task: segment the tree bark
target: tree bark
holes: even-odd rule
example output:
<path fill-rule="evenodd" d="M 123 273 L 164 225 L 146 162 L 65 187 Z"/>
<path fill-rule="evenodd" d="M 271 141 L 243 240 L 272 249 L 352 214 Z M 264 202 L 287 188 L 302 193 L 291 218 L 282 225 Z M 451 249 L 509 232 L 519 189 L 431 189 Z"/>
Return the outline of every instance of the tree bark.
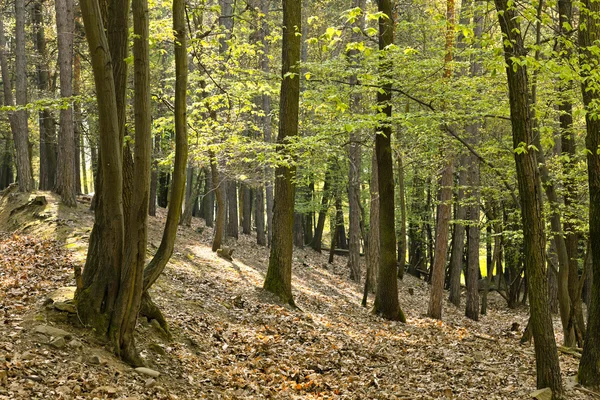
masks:
<path fill-rule="evenodd" d="M 237 184 L 235 180 L 227 180 L 227 205 L 228 213 L 227 236 L 236 238 L 237 239 L 239 235 L 238 205 L 237 200 Z"/>
<path fill-rule="evenodd" d="M 450 273 L 449 296 L 449 301 L 457 307 L 460 307 L 461 299 L 461 276 L 463 268 L 463 261 L 465 238 L 465 227 L 464 222 L 467 216 L 467 208 L 462 203 L 465 197 L 464 189 L 467 183 L 468 174 L 465 163 L 468 157 L 463 155 L 460 159 L 460 165 L 458 175 L 458 187 L 455 205 L 455 220 L 452 241 L 452 247 L 450 261 Z"/>
<path fill-rule="evenodd" d="M 389 320 L 399 320 L 406 323 L 405 317 L 399 305 L 398 298 L 396 259 L 396 244 L 395 223 L 393 165 L 392 159 L 391 140 L 392 131 L 390 122 L 386 122 L 377 126 L 375 144 L 377 160 L 377 165 L 380 213 L 379 218 L 380 256 L 376 295 L 373 312 Z M 393 24 L 392 6 L 390 0 L 378 0 L 378 10 L 389 18 L 379 18 L 379 43 L 380 59 L 379 70 L 384 80 L 381 91 L 377 92 L 377 103 L 387 120 L 392 117 L 391 97 L 391 85 L 388 80 L 392 63 L 387 58 L 385 52 L 386 48 L 393 43 Z"/>
<path fill-rule="evenodd" d="M 447 255 L 449 228 L 451 209 L 450 203 L 452 198 L 453 164 L 450 160 L 443 170 L 440 182 L 440 202 L 437 213 L 438 217 L 436 232 L 434 263 L 432 267 L 432 275 L 430 293 L 430 297 L 427 315 L 431 318 L 438 319 L 442 319 L 442 301 L 444 285 L 445 270 Z"/>
<path fill-rule="evenodd" d="M 398 173 L 398 188 L 401 218 L 400 225 L 401 223 L 398 241 L 398 279 L 403 280 L 406 264 L 407 242 L 407 221 L 406 198 L 404 176 L 404 168 L 401 154 L 399 151 L 397 155 Z"/>
<path fill-rule="evenodd" d="M 277 166 L 275 176 L 275 195 L 273 211 L 273 231 L 268 269 L 264 284 L 266 290 L 275 294 L 285 303 L 294 304 L 292 295 L 291 278 L 292 250 L 293 252 L 292 233 L 295 193 L 295 184 L 293 180 L 295 173 L 295 165 Z M 285 145 L 289 137 L 297 136 L 298 132 L 299 97 L 300 82 L 298 64 L 300 59 L 301 39 L 298 34 L 301 30 L 301 0 L 283 0 L 283 26 L 282 57 L 282 78 L 280 98 L 280 120 L 278 138 L 278 152 L 288 155 Z"/>
<path fill-rule="evenodd" d="M 589 238 L 591 253 L 593 279 L 591 287 L 591 301 L 588 307 L 588 323 L 578 375 L 579 381 L 582 385 L 592 387 L 600 387 L 600 278 L 600 226 L 600 155 L 598 151 L 600 144 L 600 121 L 597 117 L 594 104 L 598 101 L 599 96 L 595 88 L 596 84 L 595 79 L 591 79 L 590 73 L 582 69 L 585 79 L 582 84 L 583 101 L 586 111 L 586 149 L 588 169 L 588 180 L 590 197 L 589 208 Z M 586 29 L 579 29 L 579 42 L 582 52 L 580 59 L 581 65 L 595 66 L 598 62 L 598 56 L 596 52 L 592 52 L 591 46 L 596 46 L 596 42 L 600 36 L 600 24 L 596 18 L 600 10 L 600 3 L 589 0 L 583 0 L 581 15 L 581 26 L 585 23 Z"/>
<path fill-rule="evenodd" d="M 535 151 L 529 146 L 533 144 L 533 133 L 527 67 L 516 62 L 526 54 L 516 8 L 508 6 L 508 0 L 494 0 L 498 12 L 501 29 L 505 37 L 503 42 L 508 82 L 513 141 L 521 207 L 524 245 L 525 268 L 529 288 L 530 320 L 534 339 L 538 388 L 549 387 L 556 398 L 561 398 L 562 387 L 558 357 L 548 301 L 547 279 L 545 273 L 545 238 L 541 202 L 542 195 Z"/>
<path fill-rule="evenodd" d="M 21 192 L 28 192 L 34 189 L 34 180 L 33 180 L 29 146 L 28 117 L 28 112 L 24 108 L 15 112 L 13 117 L 14 122 L 11 121 L 11 128 L 13 128 L 13 138 L 16 152 L 17 180 Z M 17 106 L 26 106 L 27 102 L 27 76 L 26 53 L 25 18 L 25 4 L 24 0 L 15 0 L 15 18 L 16 22 L 15 47 L 15 97 Z M 2 47 L 5 47 L 5 40 L 1 40 L 4 44 Z M 8 81 L 3 79 L 5 83 Z"/>
<path fill-rule="evenodd" d="M 255 196 L 254 195 L 255 203 L 255 220 L 257 235 L 257 244 L 263 246 L 267 245 L 265 230 L 265 216 L 264 209 L 265 205 L 264 196 L 264 187 L 260 186 L 254 190 Z"/>
<path fill-rule="evenodd" d="M 326 171 L 325 175 L 322 198 L 321 199 L 321 205 L 319 209 L 317 224 L 315 230 L 313 238 L 311 243 L 311 247 L 316 251 L 321 253 L 322 241 L 322 236 L 325 224 L 327 214 L 329 207 L 329 202 L 332 195 L 332 179 L 333 167 L 330 166 Z"/>
<path fill-rule="evenodd" d="M 60 127 L 58 135 L 58 158 L 55 190 L 61 197 L 63 204 L 70 207 L 76 207 L 76 180 L 75 176 L 76 166 L 76 153 L 72 101 L 69 99 L 69 107 L 60 110 Z M 74 21 L 73 0 L 55 0 L 58 48 L 58 61 L 60 73 L 60 94 L 62 98 L 70 98 L 73 94 L 72 80 Z"/>

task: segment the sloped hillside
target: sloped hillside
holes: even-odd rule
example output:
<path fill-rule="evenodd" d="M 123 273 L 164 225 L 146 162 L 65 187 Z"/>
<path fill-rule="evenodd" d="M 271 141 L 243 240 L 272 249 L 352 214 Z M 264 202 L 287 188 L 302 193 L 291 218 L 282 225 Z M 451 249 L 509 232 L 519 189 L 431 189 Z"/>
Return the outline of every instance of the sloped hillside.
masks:
<path fill-rule="evenodd" d="M 73 267 L 83 265 L 92 216 L 85 201 L 73 210 L 58 205 L 58 198 L 47 192 L 24 195 L 12 192 L 0 196 L 0 289 L 4 323 L 0 325 L 0 399 L 85 399 L 89 398 L 174 399 L 346 398 L 351 399 L 525 399 L 535 388 L 533 345 L 519 345 L 520 332 L 509 329 L 515 322 L 524 328 L 527 320 L 526 310 L 508 311 L 502 299 L 491 294 L 491 311 L 478 322 L 471 321 L 449 304 L 444 304 L 444 323 L 425 318 L 429 290 L 424 282 L 407 276 L 400 284 L 400 302 L 408 318 L 408 324 L 384 321 L 360 306 L 361 287 L 349 280 L 344 258 L 338 257 L 333 265 L 327 263 L 327 257 L 308 250 L 295 250 L 293 280 L 298 311 L 282 306 L 261 289 L 269 250 L 256 245 L 253 236 L 242 236 L 237 243 L 231 242 L 234 252 L 232 262 L 214 256 L 209 246 L 212 230 L 196 219 L 191 228 L 180 228 L 174 257 L 153 291 L 154 300 L 161 306 L 170 323 L 174 339 L 168 340 L 157 325 L 141 319 L 137 331 L 138 346 L 152 371 L 136 371 L 114 358 L 110 350 L 82 326 L 64 298 L 48 305 L 47 296 L 58 288 L 74 285 Z M 568 398 L 579 399 L 596 398 L 570 382 L 577 369 L 577 355 L 560 354 Z M 165 217 L 164 213 L 150 219 L 149 256 L 158 246 Z M 155 371 L 161 373 L 157 378 L 147 375 Z"/>

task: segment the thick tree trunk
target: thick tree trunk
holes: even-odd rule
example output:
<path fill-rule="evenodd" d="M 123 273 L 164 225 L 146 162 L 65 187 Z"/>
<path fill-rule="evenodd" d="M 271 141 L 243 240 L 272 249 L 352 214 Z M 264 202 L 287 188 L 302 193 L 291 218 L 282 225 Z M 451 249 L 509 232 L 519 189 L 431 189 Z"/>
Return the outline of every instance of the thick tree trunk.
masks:
<path fill-rule="evenodd" d="M 371 160 L 370 200 L 369 217 L 368 245 L 365 250 L 366 256 L 367 275 L 365 283 L 365 295 L 362 302 L 366 302 L 366 294 L 370 291 L 374 293 L 377 283 L 377 278 L 379 265 L 380 249 L 379 222 L 379 217 L 380 209 L 378 183 L 378 174 L 376 153 L 373 149 Z"/>
<path fill-rule="evenodd" d="M 440 181 L 440 202 L 437 213 L 438 217 L 436 232 L 434 263 L 432 267 L 432 275 L 430 293 L 430 297 L 427 315 L 431 318 L 438 319 L 442 319 L 442 303 L 444 284 L 445 270 L 447 255 L 450 216 L 451 214 L 452 187 L 453 173 L 453 162 L 449 160 L 447 164 L 444 168 Z"/>
<path fill-rule="evenodd" d="M 516 8 L 508 6 L 507 0 L 495 0 L 501 28 L 504 35 L 504 49 L 508 82 L 513 138 L 513 142 L 521 206 L 522 222 L 524 238 L 524 247 L 525 267 L 529 290 L 530 314 L 531 327 L 534 339 L 538 388 L 550 387 L 557 399 L 562 395 L 562 387 L 558 357 L 548 301 L 547 279 L 545 273 L 545 238 L 541 202 L 542 195 L 535 151 L 529 146 L 533 144 L 533 132 L 528 79 L 526 66 L 519 65 L 516 61 L 526 54 Z"/>
<path fill-rule="evenodd" d="M 393 167 L 391 144 L 392 130 L 389 121 L 376 127 L 375 146 L 376 150 L 380 212 L 379 217 L 380 260 L 377 281 L 376 295 L 373 312 L 389 320 L 398 320 L 405 322 L 405 317 L 399 305 L 398 296 L 396 257 L 396 246 Z M 381 91 L 377 92 L 377 101 L 381 111 L 388 120 L 392 115 L 391 97 L 392 99 L 391 85 L 388 80 L 392 62 L 386 58 L 385 49 L 393 43 L 393 24 L 392 6 L 390 0 L 378 0 L 378 10 L 390 18 L 379 18 L 379 40 L 380 60 L 379 69 L 384 79 Z"/>
<path fill-rule="evenodd" d="M 275 198 L 273 210 L 273 230 L 268 269 L 264 284 L 264 288 L 278 296 L 283 302 L 293 304 L 291 281 L 291 270 L 293 245 L 292 240 L 292 233 L 295 193 L 295 184 L 293 180 L 295 173 L 295 166 L 277 166 L 275 176 Z M 299 95 L 300 83 L 298 65 L 300 58 L 301 40 L 297 32 L 301 31 L 301 2 L 297 0 L 283 0 L 283 30 L 282 53 L 282 78 L 280 98 L 280 120 L 279 131 L 277 139 L 280 153 L 287 154 L 285 143 L 288 137 L 298 136 Z"/>
<path fill-rule="evenodd" d="M 76 165 L 76 151 L 72 105 L 60 110 L 60 127 L 58 135 L 58 159 L 55 191 L 60 194 L 63 204 L 72 207 L 76 206 L 76 182 L 75 173 L 77 169 Z M 72 78 L 74 21 L 73 0 L 56 0 L 55 3 L 58 45 L 58 62 L 60 69 L 60 95 L 64 98 L 70 98 L 73 94 Z"/>
<path fill-rule="evenodd" d="M 11 121 L 11 127 L 13 130 L 13 138 L 16 152 L 17 180 L 20 190 L 24 192 L 28 192 L 34 189 L 34 182 L 32 174 L 29 144 L 28 121 L 28 112 L 24 108 L 15 112 L 13 117 L 14 122 Z M 16 23 L 15 46 L 15 97 L 17 106 L 26 106 L 27 102 L 27 80 L 26 49 L 25 22 L 25 0 L 15 0 L 15 17 Z M 5 40 L 2 40 L 2 47 L 5 48 Z M 8 82 L 4 78 L 3 82 Z"/>
<path fill-rule="evenodd" d="M 600 387 L 600 246 L 600 155 L 598 151 L 600 144 L 600 121 L 596 116 L 595 105 L 599 97 L 597 91 L 593 89 L 597 83 L 589 75 L 582 85 L 583 100 L 586 110 L 586 146 L 590 200 L 589 207 L 589 238 L 591 251 L 592 273 L 594 277 L 591 287 L 591 301 L 588 307 L 588 323 L 578 375 L 579 381 L 582 385 L 592 387 Z M 591 46 L 596 46 L 596 42 L 600 36 L 600 24 L 595 16 L 600 12 L 600 3 L 589 0 L 584 0 L 581 16 L 581 24 L 585 23 L 586 29 L 579 29 L 579 44 L 583 51 L 580 61 L 583 65 L 597 65 L 598 59 L 597 52 L 592 51 Z"/>

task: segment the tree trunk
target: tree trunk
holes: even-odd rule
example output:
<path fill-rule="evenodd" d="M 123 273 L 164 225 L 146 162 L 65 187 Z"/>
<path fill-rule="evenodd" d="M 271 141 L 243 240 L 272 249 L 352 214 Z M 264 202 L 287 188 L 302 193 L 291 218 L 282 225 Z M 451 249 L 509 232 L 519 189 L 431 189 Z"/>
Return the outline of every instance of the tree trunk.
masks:
<path fill-rule="evenodd" d="M 480 178 L 479 171 L 479 161 L 475 156 L 470 156 L 470 161 L 468 171 L 468 183 L 470 191 L 471 202 L 468 207 L 468 214 L 470 222 L 467 241 L 467 272 L 465 277 L 467 289 L 466 300 L 466 308 L 465 315 L 469 318 L 476 321 L 479 319 L 479 280 L 480 268 L 479 257 L 480 235 L 479 218 L 480 220 L 479 189 Z M 468 129 L 473 136 L 479 135 L 477 126 L 471 125 Z"/>
<path fill-rule="evenodd" d="M 329 207 L 329 202 L 332 195 L 332 178 L 333 168 L 331 165 L 326 171 L 325 175 L 322 198 L 321 199 L 321 204 L 318 215 L 318 219 L 313 238 L 311 245 L 314 251 L 320 252 L 322 245 L 322 236 L 325 224 L 327 214 Z"/>
<path fill-rule="evenodd" d="M 64 205 L 71 207 L 76 207 L 76 180 L 75 176 L 76 166 L 76 150 L 73 117 L 73 108 L 69 105 L 68 107 L 60 110 L 60 127 L 58 135 L 58 159 L 55 191 L 59 194 Z M 55 0 L 58 48 L 58 63 L 60 67 L 60 95 L 64 98 L 69 98 L 73 96 L 72 76 L 73 54 L 74 18 L 73 0 Z"/>
<path fill-rule="evenodd" d="M 406 198 L 404 178 L 404 170 L 401 152 L 398 152 L 397 156 L 398 172 L 398 187 L 401 219 L 400 224 L 401 224 L 398 242 L 398 278 L 402 280 L 404 276 L 406 263 L 407 243 L 407 221 Z"/>
<path fill-rule="evenodd" d="M 227 236 L 236 238 L 237 239 L 239 235 L 238 205 L 237 200 L 237 184 L 235 180 L 227 180 L 227 199 L 228 217 L 227 232 Z"/>
<path fill-rule="evenodd" d="M 34 189 L 34 182 L 32 173 L 29 144 L 28 119 L 27 110 L 22 109 L 15 112 L 13 117 L 14 122 L 11 121 L 11 127 L 13 131 L 13 138 L 16 152 L 17 180 L 21 192 L 28 192 Z M 25 4 L 24 0 L 15 0 L 15 18 L 16 22 L 15 47 L 15 94 L 17 106 L 26 106 L 27 102 L 27 81 L 26 50 L 25 21 Z M 5 40 L 1 39 L 3 48 L 5 48 Z M 5 83 L 8 81 L 3 79 Z"/>
<path fill-rule="evenodd" d="M 205 178 L 203 202 L 204 216 L 205 222 L 207 227 L 213 227 L 214 223 L 215 192 L 214 190 L 212 176 L 210 169 L 206 168 L 204 170 Z"/>
<path fill-rule="evenodd" d="M 183 215 L 181 216 L 180 225 L 191 226 L 192 219 L 194 206 L 199 195 L 201 187 L 201 172 L 198 173 L 195 180 L 193 179 L 194 172 L 194 168 L 191 168 L 192 172 L 192 179 L 190 180 L 188 175 L 188 182 L 186 185 L 186 192 L 189 192 L 187 187 L 191 187 L 191 192 L 188 197 L 186 194 L 186 198 Z M 189 167 L 188 172 L 189 174 Z"/>
<path fill-rule="evenodd" d="M 212 191 L 214 191 L 217 205 L 217 211 L 215 220 L 214 233 L 212 245 L 212 251 L 215 252 L 221 248 L 223 238 L 225 230 L 226 200 L 226 192 L 225 187 L 226 183 L 221 179 L 221 175 L 218 166 L 218 162 L 213 151 L 209 149 L 209 157 L 211 165 Z"/>
<path fill-rule="evenodd" d="M 453 169 L 452 161 L 449 160 L 442 173 L 440 184 L 440 202 L 437 213 L 438 217 L 436 232 L 434 263 L 432 267 L 432 274 L 428 312 L 428 317 L 438 319 L 442 319 L 442 301 L 444 285 L 445 269 L 447 254 L 449 230 L 449 225 L 451 210 L 452 191 Z"/>
<path fill-rule="evenodd" d="M 592 270 L 593 278 L 591 288 L 591 302 L 588 307 L 588 323 L 578 375 L 579 381 L 583 386 L 600 387 L 600 278 L 600 225 L 600 155 L 597 151 L 600 145 L 600 121 L 597 117 L 595 107 L 599 97 L 597 91 L 593 89 L 597 83 L 589 76 L 590 72 L 584 72 L 584 79 L 582 85 L 583 100 L 586 110 L 586 146 L 590 200 L 589 205 L 589 239 L 591 250 Z M 583 51 L 579 58 L 582 65 L 598 65 L 598 54 L 591 49 L 595 44 L 600 34 L 600 24 L 595 16 L 600 12 L 600 3 L 586 0 L 582 4 L 581 25 L 585 23 L 586 29 L 579 29 L 579 44 Z"/>
<path fill-rule="evenodd" d="M 549 387 L 558 399 L 562 393 L 562 387 L 558 357 L 548 301 L 547 279 L 545 273 L 545 238 L 541 205 L 541 189 L 535 151 L 529 146 L 533 144 L 533 132 L 527 68 L 516 63 L 526 54 L 516 8 L 508 6 L 507 0 L 495 0 L 502 32 L 505 36 L 504 49 L 509 92 L 514 152 L 521 205 L 521 213 L 524 238 L 524 253 L 526 274 L 529 288 L 530 314 L 531 327 L 534 339 L 538 388 Z"/>
<path fill-rule="evenodd" d="M 302 222 L 303 218 L 303 213 L 294 212 L 293 222 L 294 226 L 293 227 L 293 242 L 294 246 L 302 249 L 304 247 L 303 228 Z"/>
<path fill-rule="evenodd" d="M 273 230 L 268 269 L 264 284 L 266 290 L 278 296 L 283 302 L 293 304 L 291 281 L 292 253 L 293 249 L 292 234 L 295 194 L 295 184 L 293 180 L 296 169 L 294 165 L 285 166 L 281 165 L 276 168 L 275 179 L 275 195 L 273 211 Z M 288 137 L 298 136 L 299 95 L 300 83 L 298 65 L 300 59 L 301 43 L 300 36 L 296 33 L 301 32 L 301 0 L 283 0 L 283 28 L 282 55 L 282 78 L 280 98 L 280 120 L 278 138 L 278 152 L 285 156 L 289 153 L 284 145 Z"/>
<path fill-rule="evenodd" d="M 47 108 L 38 112 L 39 127 L 40 135 L 40 165 L 39 190 L 50 190 L 54 187 L 56 178 L 56 142 L 54 121 L 50 112 Z M 33 3 L 33 20 L 35 27 L 35 44 L 37 52 L 38 60 L 36 64 L 37 86 L 41 93 L 46 92 L 50 89 L 49 80 L 49 71 L 43 14 L 42 2 L 38 0 Z"/>
<path fill-rule="evenodd" d="M 264 187 L 260 186 L 254 190 L 255 196 L 254 195 L 255 203 L 255 220 L 257 235 L 257 244 L 262 246 L 266 246 L 265 221 L 265 215 L 264 210 L 265 206 L 264 195 Z"/>
<path fill-rule="evenodd" d="M 376 153 L 373 149 L 371 160 L 370 200 L 369 228 L 368 237 L 368 245 L 365 252 L 366 254 L 367 276 L 365 283 L 365 297 L 363 301 L 366 301 L 366 295 L 369 290 L 374 293 L 377 283 L 377 279 L 379 264 L 380 250 L 379 219 L 380 209 L 378 183 L 378 174 Z"/>
<path fill-rule="evenodd" d="M 251 216 L 252 214 L 252 192 L 250 188 L 247 184 L 241 184 L 244 200 L 243 207 L 242 212 L 243 210 L 242 217 L 242 233 L 247 235 L 251 234 L 252 220 Z"/>
<path fill-rule="evenodd" d="M 461 276 L 463 268 L 463 260 L 465 236 L 465 227 L 464 222 L 467 216 L 467 208 L 462 204 L 465 196 L 464 192 L 464 188 L 467 184 L 468 175 L 467 170 L 466 161 L 468 157 L 464 155 L 460 157 L 460 165 L 458 175 L 458 187 L 455 205 L 455 220 L 452 238 L 452 247 L 450 261 L 450 273 L 449 296 L 449 301 L 457 307 L 460 307 L 461 299 Z"/>
<path fill-rule="evenodd" d="M 379 213 L 380 259 L 374 308 L 374 313 L 390 320 L 407 321 L 399 305 L 398 296 L 396 258 L 396 248 L 393 169 L 391 142 L 392 129 L 388 122 L 377 126 L 375 143 L 377 163 L 380 214 Z M 378 0 L 378 10 L 390 18 L 379 18 L 379 42 L 380 58 L 379 69 L 383 79 L 382 90 L 377 93 L 377 103 L 387 120 L 392 117 L 391 97 L 391 85 L 388 79 L 391 72 L 391 61 L 387 59 L 384 50 L 393 43 L 393 24 L 392 6 L 390 0 Z"/>

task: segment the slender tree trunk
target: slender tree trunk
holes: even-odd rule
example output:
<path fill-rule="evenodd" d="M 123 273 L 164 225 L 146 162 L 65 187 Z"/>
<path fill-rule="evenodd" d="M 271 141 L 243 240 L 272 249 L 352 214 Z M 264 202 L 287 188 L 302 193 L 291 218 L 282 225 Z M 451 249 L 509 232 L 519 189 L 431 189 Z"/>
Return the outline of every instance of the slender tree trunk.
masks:
<path fill-rule="evenodd" d="M 204 216 L 205 222 L 207 227 L 213 227 L 214 223 L 215 192 L 214 190 L 211 170 L 208 168 L 204 169 L 205 178 L 203 202 L 204 208 Z"/>
<path fill-rule="evenodd" d="M 401 217 L 399 238 L 398 239 L 398 278 L 402 280 L 404 276 L 406 263 L 407 243 L 407 221 L 406 198 L 404 176 L 404 170 L 401 152 L 398 152 L 397 156 L 398 172 L 398 186 L 400 209 Z"/>
<path fill-rule="evenodd" d="M 292 233 L 295 193 L 295 184 L 293 180 L 295 173 L 295 166 L 277 166 L 275 176 L 275 198 L 273 210 L 273 230 L 268 269 L 264 284 L 264 288 L 278 296 L 283 302 L 293 304 L 291 281 L 292 252 L 293 250 Z M 301 0 L 283 0 L 283 30 L 282 53 L 282 78 L 280 100 L 280 121 L 278 137 L 278 151 L 284 155 L 288 153 L 284 145 L 288 137 L 298 136 L 299 96 L 300 83 L 298 65 L 300 59 L 301 41 L 297 32 L 301 32 Z"/>
<path fill-rule="evenodd" d="M 228 217 L 227 232 L 227 236 L 233 237 L 237 239 L 239 235 L 238 207 L 237 198 L 237 184 L 235 180 L 227 180 L 227 199 Z"/>
<path fill-rule="evenodd" d="M 541 205 L 542 196 L 535 152 L 527 146 L 533 144 L 533 131 L 527 67 L 514 62 L 526 54 L 516 8 L 508 6 L 507 0 L 495 0 L 501 28 L 504 35 L 504 49 L 508 82 L 513 138 L 513 142 L 521 206 L 522 222 L 524 238 L 524 253 L 526 274 L 529 288 L 530 320 L 534 339 L 538 388 L 550 387 L 555 397 L 560 398 L 562 391 L 560 369 L 553 328 L 548 302 L 547 279 L 545 273 L 545 238 Z"/>
<path fill-rule="evenodd" d="M 214 153 L 209 149 L 209 157 L 211 164 L 212 187 L 215 194 L 217 211 L 215 221 L 213 242 L 212 243 L 212 251 L 215 252 L 221 248 L 223 238 L 225 230 L 226 199 L 225 182 L 221 179 L 218 167 L 218 162 Z"/>
<path fill-rule="evenodd" d="M 479 160 L 472 156 L 469 156 L 470 162 L 468 172 L 468 180 L 471 202 L 468 208 L 468 214 L 470 222 L 467 241 L 467 271 L 465 279 L 467 288 L 466 301 L 466 308 L 465 315 L 469 318 L 476 321 L 479 319 L 479 285 L 478 285 L 480 270 L 479 256 L 480 236 L 480 232 L 479 221 L 480 217 L 479 194 L 479 185 L 480 181 L 479 168 Z M 476 126 L 470 125 L 470 134 L 474 136 L 479 134 Z"/>
<path fill-rule="evenodd" d="M 432 267 L 432 274 L 428 314 L 429 318 L 442 319 L 442 302 L 444 285 L 445 269 L 447 254 L 449 230 L 449 226 L 451 210 L 453 170 L 453 164 L 450 160 L 443 170 L 440 182 L 440 202 L 437 213 L 438 217 L 436 232 L 434 263 Z"/>
<path fill-rule="evenodd" d="M 251 219 L 252 211 L 252 192 L 250 188 L 247 184 L 242 184 L 242 188 L 244 196 L 243 212 L 242 227 L 242 234 L 251 234 L 252 218 Z"/>
<path fill-rule="evenodd" d="M 60 111 L 60 127 L 58 135 L 58 159 L 55 191 L 61 195 L 62 204 L 72 207 L 76 206 L 76 180 L 75 176 L 76 166 L 76 151 L 73 118 L 73 109 L 70 105 Z M 73 0 L 56 0 L 55 3 L 58 45 L 58 61 L 60 68 L 60 91 L 61 97 L 66 98 L 72 97 L 73 93 L 72 79 L 74 22 Z"/>
<path fill-rule="evenodd" d="M 191 187 L 191 193 L 187 197 L 185 202 L 184 211 L 181 217 L 180 221 L 180 225 L 191 226 L 192 219 L 194 206 L 199 195 L 201 187 L 201 173 L 199 172 L 194 180 L 193 176 L 194 174 L 194 170 L 192 167 L 192 180 L 188 179 L 188 183 L 186 185 L 186 192 L 188 192 L 188 187 Z"/>
<path fill-rule="evenodd" d="M 463 260 L 465 237 L 465 227 L 464 222 L 467 216 L 467 208 L 462 204 L 465 196 L 464 189 L 467 183 L 468 174 L 465 163 L 468 158 L 463 155 L 460 159 L 460 165 L 458 175 L 458 187 L 455 205 L 455 220 L 452 241 L 452 247 L 450 261 L 450 276 L 449 301 L 457 307 L 460 307 L 461 299 L 461 276 L 463 268 Z"/>
<path fill-rule="evenodd" d="M 331 167 L 325 172 L 325 177 L 321 202 L 321 204 L 318 215 L 318 220 L 312 242 L 311 243 L 311 247 L 316 251 L 320 252 L 322 245 L 322 236 L 325 224 L 325 221 L 329 207 L 329 203 L 332 193 L 332 172 L 333 167 Z"/>
<path fill-rule="evenodd" d="M 38 112 L 39 127 L 40 135 L 40 167 L 39 186 L 40 190 L 49 190 L 53 188 L 56 180 L 56 142 L 54 121 L 50 112 L 47 108 Z M 46 47 L 45 29 L 44 24 L 42 2 L 38 0 L 33 3 L 33 20 L 35 27 L 35 43 L 38 59 L 36 66 L 38 90 L 42 92 L 46 92 L 50 89 L 49 80 L 49 74 L 48 57 Z"/>
<path fill-rule="evenodd" d="M 264 209 L 265 205 L 264 198 L 264 190 L 262 186 L 260 186 L 254 190 L 255 196 L 255 220 L 257 235 L 257 244 L 262 246 L 266 246 L 265 221 L 265 216 Z"/>

